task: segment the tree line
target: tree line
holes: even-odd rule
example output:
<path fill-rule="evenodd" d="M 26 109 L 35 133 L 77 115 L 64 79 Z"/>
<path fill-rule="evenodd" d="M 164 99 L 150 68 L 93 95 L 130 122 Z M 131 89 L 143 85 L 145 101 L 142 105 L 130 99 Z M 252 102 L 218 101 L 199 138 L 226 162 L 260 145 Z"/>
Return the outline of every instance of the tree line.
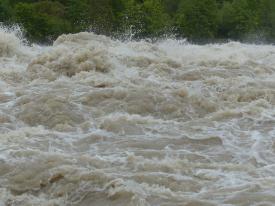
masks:
<path fill-rule="evenodd" d="M 7 25 L 19 24 L 24 30 L 28 39 L 35 42 L 51 42 L 60 35 L 64 33 L 73 33 L 83 31 L 92 31 L 96 33 L 101 34 L 120 37 L 127 34 L 136 39 L 145 38 L 158 38 L 170 35 L 181 38 L 187 38 L 191 41 L 197 42 L 206 41 L 212 41 L 228 39 L 237 40 L 249 40 L 253 41 L 260 40 L 271 42 L 275 40 L 275 0 L 0 0 L 0 21 Z"/>

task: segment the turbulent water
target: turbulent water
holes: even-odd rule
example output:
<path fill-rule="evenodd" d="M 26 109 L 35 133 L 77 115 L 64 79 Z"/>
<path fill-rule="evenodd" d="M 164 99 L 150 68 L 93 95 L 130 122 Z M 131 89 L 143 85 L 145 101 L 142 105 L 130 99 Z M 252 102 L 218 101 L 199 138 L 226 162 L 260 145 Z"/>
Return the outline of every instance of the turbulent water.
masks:
<path fill-rule="evenodd" d="M 225 44 L 193 45 L 184 41 L 166 40 L 155 43 L 127 41 L 123 42 L 90 33 L 81 33 L 61 36 L 49 47 L 24 45 L 14 32 L 7 32 L 2 29 L 0 33 L 0 206 L 7 206 L 146 206 L 220 206 L 245 205 L 264 206 L 275 205 L 275 46 L 263 45 L 249 45 L 233 42 Z"/>

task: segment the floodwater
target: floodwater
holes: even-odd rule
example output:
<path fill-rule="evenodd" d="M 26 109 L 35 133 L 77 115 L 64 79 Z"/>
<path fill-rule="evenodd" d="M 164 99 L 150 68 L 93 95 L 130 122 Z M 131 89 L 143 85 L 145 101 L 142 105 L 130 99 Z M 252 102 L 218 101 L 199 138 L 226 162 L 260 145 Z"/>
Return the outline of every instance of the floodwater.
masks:
<path fill-rule="evenodd" d="M 123 42 L 90 33 L 83 33 L 60 36 L 52 46 L 24 45 L 14 32 L 8 32 L 1 29 L 0 34 L 0 206 L 198 206 L 202 205 L 207 206 L 270 206 L 275 204 L 275 45 L 251 45 L 232 42 L 224 44 L 193 45 L 183 41 L 165 40 L 154 43 L 129 41 Z"/>

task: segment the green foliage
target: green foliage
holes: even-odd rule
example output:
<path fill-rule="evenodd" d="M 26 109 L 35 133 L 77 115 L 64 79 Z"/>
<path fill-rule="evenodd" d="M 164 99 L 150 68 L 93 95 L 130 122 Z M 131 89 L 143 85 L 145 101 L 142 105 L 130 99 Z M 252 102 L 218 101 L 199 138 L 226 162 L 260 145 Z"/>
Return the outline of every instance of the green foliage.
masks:
<path fill-rule="evenodd" d="M 177 23 L 180 33 L 187 37 L 195 40 L 210 39 L 215 37 L 217 29 L 218 16 L 217 15 L 218 11 L 216 1 L 214 0 L 184 0 L 180 5 L 179 11 L 177 17 Z"/>
<path fill-rule="evenodd" d="M 165 12 L 169 14 L 170 16 L 174 16 L 175 15 L 177 11 L 181 0 L 163 0 L 162 3 L 163 1 L 163 5 L 165 9 Z"/>
<path fill-rule="evenodd" d="M 266 38 L 271 41 L 273 39 L 274 41 L 275 37 L 275 1 L 273 0 L 261 0 L 260 7 L 259 5 L 260 24 L 261 30 L 265 31 Z"/>
<path fill-rule="evenodd" d="M 123 1 L 124 6 L 123 7 L 124 9 L 118 14 L 119 24 L 119 28 L 118 30 L 126 32 L 130 30 L 133 32 L 134 36 L 139 38 L 142 37 L 156 37 L 160 36 L 165 33 L 171 24 L 171 20 L 169 15 L 165 11 L 164 7 L 160 0 L 145 0 L 142 2 L 133 0 Z"/>
<path fill-rule="evenodd" d="M 10 5 L 10 2 L 7 0 L 1 0 L 0 3 L 0 22 L 9 22 L 12 16 L 12 9 Z"/>
<path fill-rule="evenodd" d="M 258 22 L 257 11 L 252 9 L 249 4 L 247 0 L 234 0 L 232 3 L 228 2 L 225 3 L 222 8 L 221 13 L 221 19 L 219 27 L 219 35 L 224 37 L 227 38 L 231 38 L 236 39 L 245 37 L 246 35 L 254 32 L 257 30 Z"/>
<path fill-rule="evenodd" d="M 168 29 L 171 24 L 169 15 L 165 12 L 163 5 L 162 5 L 160 0 L 145 0 L 143 4 L 144 17 L 144 34 L 147 36 L 158 36 L 164 34 Z"/>
<path fill-rule="evenodd" d="M 89 18 L 91 19 L 90 26 L 89 26 L 91 30 L 96 32 L 99 33 L 109 35 L 111 34 L 114 28 L 113 26 L 114 24 L 114 13 L 112 7 L 112 0 L 90 0 L 88 1 L 89 5 Z"/>
<path fill-rule="evenodd" d="M 125 0 L 121 3 L 123 4 L 123 8 L 117 15 L 117 30 L 121 33 L 129 32 L 133 33 L 136 37 L 139 37 L 143 35 L 144 31 L 145 13 L 143 9 L 142 4 L 139 3 L 134 0 Z"/>
<path fill-rule="evenodd" d="M 88 27 L 89 27 L 91 20 L 89 14 L 89 4 L 87 0 L 69 0 L 67 4 L 66 15 L 67 18 L 72 26 L 72 30 L 76 32 L 83 30 L 84 30 Z"/>
<path fill-rule="evenodd" d="M 62 18 L 64 14 L 64 9 L 61 3 L 56 2 L 44 1 L 33 3 L 34 4 L 26 3 L 20 3 L 16 4 L 15 9 L 15 17 L 16 21 L 22 25 L 26 31 L 29 38 L 34 41 L 49 41 L 55 38 L 61 34 L 69 31 L 69 24 L 66 20 Z"/>
<path fill-rule="evenodd" d="M 275 0 L 0 0 L 0 22 L 7 24 L 17 23 L 23 26 L 29 39 L 33 41 L 46 42 L 52 41 L 59 35 L 63 33 L 86 31 L 93 31 L 97 33 L 108 35 L 130 33 L 133 38 L 159 37 L 168 32 L 173 30 L 180 37 L 186 37 L 194 41 L 217 39 L 232 39 L 241 40 L 255 34 L 260 34 L 270 41 L 275 40 Z"/>

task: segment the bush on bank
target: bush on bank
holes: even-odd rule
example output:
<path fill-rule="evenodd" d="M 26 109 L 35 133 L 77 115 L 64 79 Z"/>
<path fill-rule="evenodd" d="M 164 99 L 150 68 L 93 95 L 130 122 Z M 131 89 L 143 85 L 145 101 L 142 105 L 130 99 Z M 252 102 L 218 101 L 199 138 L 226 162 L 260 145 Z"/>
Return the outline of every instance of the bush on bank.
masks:
<path fill-rule="evenodd" d="M 100 34 L 110 35 L 126 33 L 130 31 L 133 38 L 142 38 L 159 37 L 171 33 L 177 37 L 188 38 L 189 40 L 199 42 L 203 40 L 231 39 L 236 40 L 243 40 L 257 38 L 262 38 L 269 41 L 275 41 L 275 0 L 99 0 L 0 0 L 0 22 L 4 22 L 4 24 L 19 24 L 25 29 L 26 35 L 31 41 L 40 42 L 51 42 L 60 35 L 64 33 L 71 33 L 83 31 L 93 31 Z"/>

